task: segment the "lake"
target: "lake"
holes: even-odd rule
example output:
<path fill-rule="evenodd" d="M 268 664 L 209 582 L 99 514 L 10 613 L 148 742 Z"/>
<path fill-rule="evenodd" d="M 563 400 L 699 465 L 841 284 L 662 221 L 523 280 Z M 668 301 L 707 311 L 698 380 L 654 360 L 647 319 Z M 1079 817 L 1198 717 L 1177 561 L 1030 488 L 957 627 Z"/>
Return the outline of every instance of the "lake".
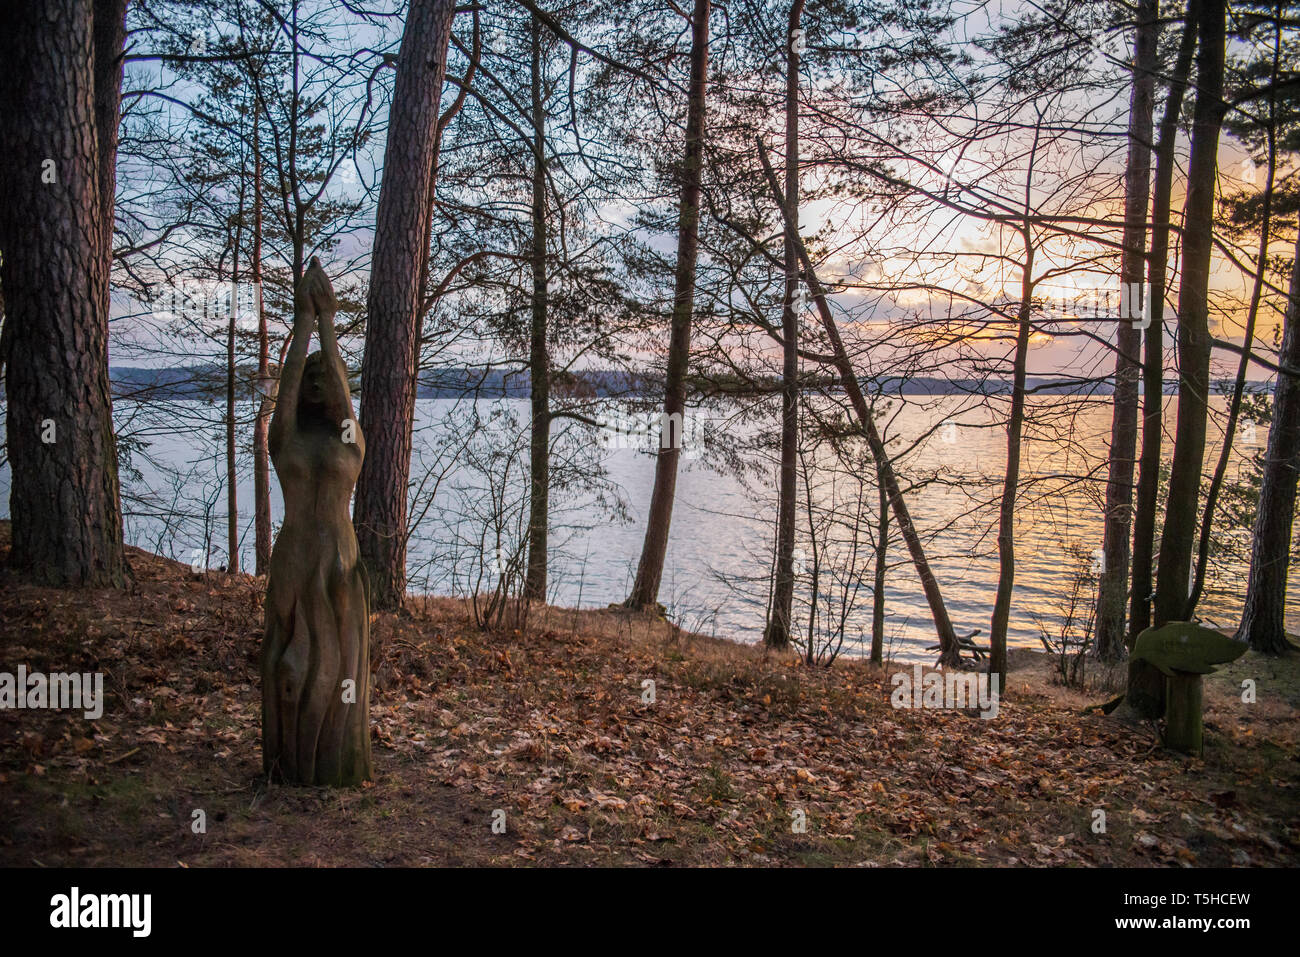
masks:
<path fill-rule="evenodd" d="M 748 450 L 759 437 L 759 427 L 716 412 L 689 417 L 661 598 L 672 619 L 688 629 L 744 641 L 760 641 L 767 607 L 775 509 L 775 462 L 771 451 Z M 528 402 L 520 399 L 480 400 L 422 399 L 418 401 L 412 514 L 420 514 L 409 547 L 410 590 L 456 595 L 491 586 L 523 536 Z M 958 396 L 894 398 L 882 425 L 896 450 L 908 448 L 900 469 L 906 481 L 921 483 L 906 495 L 957 630 L 986 642 L 997 576 L 996 505 L 1006 453 L 1001 409 Z M 1016 535 L 1017 569 L 1009 637 L 1012 646 L 1040 648 L 1040 632 L 1057 630 L 1077 577 L 1096 568 L 1102 536 L 1101 507 L 1110 402 L 1043 396 L 1028 400 L 1035 423 L 1027 433 Z M 120 433 L 130 437 L 129 464 L 136 474 L 123 479 L 127 542 L 193 564 L 208 548 L 211 567 L 225 564 L 224 431 L 220 405 L 175 401 L 145 406 L 120 400 L 114 410 Z M 560 479 L 598 464 L 603 474 L 597 487 L 557 483 L 553 521 L 549 600 L 560 606 L 600 607 L 625 599 L 635 574 L 654 471 L 650 437 L 624 424 L 617 432 L 568 431 L 556 473 Z M 870 639 L 876 493 L 870 469 L 848 470 L 809 450 L 807 480 L 802 479 L 796 622 L 806 633 L 812 573 L 818 572 L 818 626 L 843 634 L 845 654 L 857 654 Z M 934 637 L 927 606 L 901 540 L 891 539 L 886 597 L 886 652 L 898 660 L 930 659 Z M 1215 556 L 1199 614 L 1217 626 L 1235 625 L 1245 586 L 1248 528 L 1221 529 L 1230 550 Z M 242 567 L 253 563 L 251 429 L 240 424 L 239 489 Z M 1228 478 L 1267 441 L 1266 430 L 1247 423 L 1239 433 Z M 742 477 L 719 465 L 721 455 L 743 451 L 752 468 Z M 1293 588 L 1288 604 L 1288 627 L 1300 629 L 1300 600 Z M 1217 458 L 1221 428 L 1212 421 L 1207 466 Z M 8 466 L 0 471 L 0 506 L 8 517 Z M 806 527 L 808 502 L 820 526 L 815 547 Z M 274 476 L 271 506 L 276 523 L 284 511 Z M 1167 397 L 1166 431 L 1172 427 L 1172 397 Z M 251 404 L 239 409 L 241 424 L 250 420 Z"/>

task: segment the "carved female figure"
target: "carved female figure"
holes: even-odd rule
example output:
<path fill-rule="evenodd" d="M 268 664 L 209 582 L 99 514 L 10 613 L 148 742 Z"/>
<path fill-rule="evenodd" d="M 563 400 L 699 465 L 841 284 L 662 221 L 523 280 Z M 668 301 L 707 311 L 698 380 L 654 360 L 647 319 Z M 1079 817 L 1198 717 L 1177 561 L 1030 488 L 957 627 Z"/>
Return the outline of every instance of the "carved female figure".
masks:
<path fill-rule="evenodd" d="M 265 634 L 261 657 L 264 768 L 268 775 L 291 783 L 342 786 L 358 784 L 373 777 L 368 718 L 369 693 L 368 590 L 349 513 L 350 498 L 364 457 L 364 439 L 354 416 L 346 371 L 338 349 L 333 325 L 338 306 L 330 282 L 314 257 L 296 290 L 293 337 L 281 374 L 276 408 L 269 429 L 269 453 L 281 485 L 286 513 L 272 552 L 265 608 Z M 320 351 L 307 355 L 314 325 L 319 333 Z"/>

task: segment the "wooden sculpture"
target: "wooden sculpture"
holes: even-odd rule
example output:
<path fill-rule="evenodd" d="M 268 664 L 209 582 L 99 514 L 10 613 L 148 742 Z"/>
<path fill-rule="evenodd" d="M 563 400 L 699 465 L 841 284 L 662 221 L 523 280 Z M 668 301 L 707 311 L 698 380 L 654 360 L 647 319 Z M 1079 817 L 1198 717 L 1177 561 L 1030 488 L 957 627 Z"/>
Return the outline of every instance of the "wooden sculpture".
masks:
<path fill-rule="evenodd" d="M 1214 665 L 1234 661 L 1247 651 L 1246 645 L 1193 622 L 1171 622 L 1157 628 L 1149 628 L 1138 634 L 1132 653 L 1134 658 L 1149 662 L 1166 676 L 1166 703 L 1164 743 L 1169 749 L 1200 756 L 1203 746 L 1203 675 L 1214 672 Z"/>
<path fill-rule="evenodd" d="M 294 327 L 269 433 L 269 450 L 282 490 L 286 514 L 273 548 L 265 606 L 265 632 L 261 662 L 264 771 L 272 778 L 295 784 L 353 786 L 373 777 L 368 715 L 370 679 L 368 590 L 349 513 L 350 498 L 364 457 L 364 439 L 353 413 L 347 374 L 336 343 L 334 324 L 337 302 L 328 279 L 315 257 L 295 292 Z M 320 351 L 307 355 L 313 327 L 318 328 Z"/>

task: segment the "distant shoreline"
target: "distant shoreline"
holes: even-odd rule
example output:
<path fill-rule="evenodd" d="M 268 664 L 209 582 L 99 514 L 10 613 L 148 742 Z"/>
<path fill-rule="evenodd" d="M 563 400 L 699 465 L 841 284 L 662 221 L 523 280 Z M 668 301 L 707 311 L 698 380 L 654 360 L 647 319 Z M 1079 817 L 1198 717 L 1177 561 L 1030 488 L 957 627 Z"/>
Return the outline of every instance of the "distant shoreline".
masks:
<path fill-rule="evenodd" d="M 206 401 L 225 396 L 226 368 L 218 365 L 158 368 L 120 367 L 109 369 L 114 399 L 144 398 L 179 401 Z M 422 376 L 416 398 L 426 399 L 478 397 L 487 398 L 527 398 L 531 392 L 529 371 L 484 370 L 464 367 L 439 370 Z M 662 386 L 649 377 L 617 370 L 584 370 L 553 381 L 554 393 L 589 398 L 632 399 L 662 395 Z M 949 379 L 934 377 L 887 377 L 880 381 L 862 380 L 872 394 L 934 396 L 994 396 L 1011 394 L 1011 383 L 1005 380 Z M 1030 394 L 1093 397 L 1113 396 L 1113 385 L 1105 381 L 1081 381 L 1036 376 L 1025 383 Z M 779 393 L 779 381 L 775 379 L 765 385 L 736 385 L 736 394 Z M 241 365 L 237 369 L 240 391 L 246 393 L 256 369 Z M 1267 382 L 1249 381 L 1248 390 L 1257 392 L 1272 389 Z M 1164 382 L 1164 395 L 1176 395 L 1177 381 Z M 712 382 L 717 393 L 725 397 L 727 388 Z M 1229 383 L 1215 383 L 1221 389 Z"/>

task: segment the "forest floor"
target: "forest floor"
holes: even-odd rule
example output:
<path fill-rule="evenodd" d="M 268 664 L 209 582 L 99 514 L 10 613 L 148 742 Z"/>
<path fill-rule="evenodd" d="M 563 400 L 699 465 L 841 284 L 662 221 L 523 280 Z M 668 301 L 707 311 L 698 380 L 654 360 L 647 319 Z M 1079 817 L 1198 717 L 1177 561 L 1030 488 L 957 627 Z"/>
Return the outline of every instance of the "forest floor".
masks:
<path fill-rule="evenodd" d="M 262 582 L 250 576 L 192 572 L 184 565 L 129 548 L 135 583 L 129 591 L 58 591 L 0 579 L 0 671 L 104 672 L 105 714 L 91 723 L 78 712 L 0 710 L 0 864 L 14 866 L 530 865 L 1294 865 L 1300 862 L 1300 655 L 1273 661 L 1250 654 L 1206 681 L 1205 755 L 1191 760 L 1161 749 L 1153 726 L 1134 726 L 1081 709 L 1111 696 L 1102 686 L 1083 694 L 1056 685 L 1047 655 L 1017 651 L 998 715 L 891 708 L 889 670 L 843 659 L 830 669 L 802 666 L 792 656 L 684 633 L 661 620 L 611 611 L 537 610 L 525 631 L 480 632 L 464 601 L 416 599 L 405 613 L 374 615 L 372 723 L 376 780 L 366 788 L 343 791 L 268 785 L 261 774 L 258 658 Z M 1258 702 L 1240 701 L 1244 678 L 1256 681 Z M 0 563 L 7 555 L 7 528 L 0 526 Z"/>

